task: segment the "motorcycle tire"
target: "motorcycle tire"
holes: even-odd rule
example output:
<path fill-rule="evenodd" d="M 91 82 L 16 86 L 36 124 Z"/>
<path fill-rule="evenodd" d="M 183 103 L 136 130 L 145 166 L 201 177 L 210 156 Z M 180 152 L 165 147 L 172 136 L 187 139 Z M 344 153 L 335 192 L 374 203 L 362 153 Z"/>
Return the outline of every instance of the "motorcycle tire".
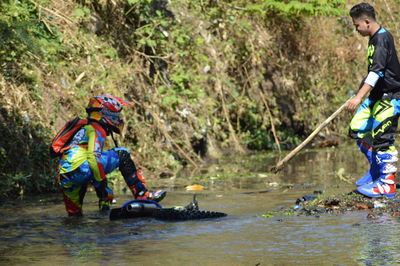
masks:
<path fill-rule="evenodd" d="M 226 213 L 210 211 L 198 210 L 177 209 L 171 208 L 164 208 L 162 209 L 154 210 L 153 217 L 160 220 L 192 220 L 201 219 L 218 218 L 223 217 L 228 215 Z"/>

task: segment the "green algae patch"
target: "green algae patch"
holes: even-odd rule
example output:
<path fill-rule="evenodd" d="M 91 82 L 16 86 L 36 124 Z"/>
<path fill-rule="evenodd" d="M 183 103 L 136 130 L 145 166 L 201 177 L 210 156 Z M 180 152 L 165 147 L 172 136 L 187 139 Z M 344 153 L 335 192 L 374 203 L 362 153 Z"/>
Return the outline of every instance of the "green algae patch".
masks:
<path fill-rule="evenodd" d="M 292 216 L 297 214 L 298 213 L 294 210 L 286 209 L 287 210 L 275 211 L 268 211 L 261 215 L 261 217 L 266 218 L 273 218 L 277 216 Z"/>
<path fill-rule="evenodd" d="M 261 217 L 266 218 L 273 218 L 275 216 L 276 212 L 272 211 L 267 211 L 267 212 L 261 215 Z"/>

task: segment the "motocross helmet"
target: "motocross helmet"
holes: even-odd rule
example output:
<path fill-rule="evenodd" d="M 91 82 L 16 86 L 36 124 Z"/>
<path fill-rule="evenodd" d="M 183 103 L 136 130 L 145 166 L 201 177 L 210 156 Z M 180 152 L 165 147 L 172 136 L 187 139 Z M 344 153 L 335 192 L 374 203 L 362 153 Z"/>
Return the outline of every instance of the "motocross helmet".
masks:
<path fill-rule="evenodd" d="M 124 121 L 120 117 L 120 113 L 124 106 L 131 106 L 134 104 L 111 95 L 101 95 L 99 96 L 95 96 L 90 98 L 86 111 L 88 114 L 88 119 L 99 121 L 106 129 L 109 133 L 109 130 L 113 131 L 116 133 L 120 134 L 124 126 Z"/>

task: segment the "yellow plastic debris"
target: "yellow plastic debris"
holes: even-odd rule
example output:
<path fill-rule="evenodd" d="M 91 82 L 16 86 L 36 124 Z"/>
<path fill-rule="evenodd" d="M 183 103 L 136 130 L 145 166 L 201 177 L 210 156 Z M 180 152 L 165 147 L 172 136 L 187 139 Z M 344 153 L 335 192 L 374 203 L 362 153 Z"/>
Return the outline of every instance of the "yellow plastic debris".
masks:
<path fill-rule="evenodd" d="M 186 187 L 186 190 L 192 191 L 196 191 L 203 190 L 204 188 L 204 186 L 195 184 L 196 185 L 190 185 Z"/>

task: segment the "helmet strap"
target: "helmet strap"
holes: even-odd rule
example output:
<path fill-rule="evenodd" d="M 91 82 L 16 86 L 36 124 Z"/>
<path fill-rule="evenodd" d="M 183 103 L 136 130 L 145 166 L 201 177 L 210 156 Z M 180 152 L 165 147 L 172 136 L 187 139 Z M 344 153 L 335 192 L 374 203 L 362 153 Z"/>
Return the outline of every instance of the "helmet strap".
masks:
<path fill-rule="evenodd" d="M 105 131 L 107 135 L 111 135 L 114 141 L 115 144 L 115 142 L 114 138 L 112 134 L 113 131 L 109 125 L 101 121 L 97 121 L 99 120 L 88 118 L 89 122 L 91 122 L 98 123 Z"/>
<path fill-rule="evenodd" d="M 115 138 L 114 137 L 113 132 L 111 129 L 110 132 L 111 137 L 113 140 L 116 148 L 120 147 L 119 146 Z"/>

